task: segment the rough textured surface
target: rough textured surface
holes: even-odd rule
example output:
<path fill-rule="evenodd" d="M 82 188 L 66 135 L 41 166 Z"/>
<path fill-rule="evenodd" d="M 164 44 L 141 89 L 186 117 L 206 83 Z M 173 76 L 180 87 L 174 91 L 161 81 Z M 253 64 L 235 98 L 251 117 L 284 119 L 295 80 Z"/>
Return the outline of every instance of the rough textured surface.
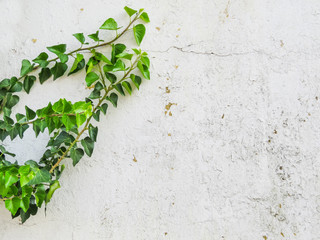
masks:
<path fill-rule="evenodd" d="M 43 210 L 22 226 L 17 219 L 12 221 L 9 214 L 0 203 L 0 239 L 64 240 L 69 239 L 202 239 L 222 240 L 255 239 L 319 239 L 320 213 L 319 143 L 320 139 L 320 66 L 320 2 L 315 0 L 228 0 L 203 0 L 195 1 L 173 0 L 154 1 L 140 0 L 136 1 L 76 0 L 65 1 L 41 0 L 23 1 L 1 0 L 0 5 L 0 54 L 1 78 L 19 73 L 21 59 L 34 57 L 47 46 L 66 42 L 71 50 L 78 46 L 71 34 L 77 32 L 92 33 L 107 17 L 114 17 L 124 24 L 127 20 L 122 8 L 126 5 L 145 8 L 153 21 L 147 27 L 147 36 L 142 46 L 152 57 L 152 81 L 143 83 L 140 92 L 135 91 L 133 96 L 119 99 L 119 109 L 110 109 L 108 116 L 99 123 L 98 143 L 92 158 L 85 158 L 74 169 L 69 163 L 61 182 L 62 186 L 48 206 L 46 218 Z M 21 112 L 25 104 L 35 108 L 65 96 L 72 101 L 84 98 L 86 92 L 82 74 L 70 78 L 35 86 L 29 96 L 21 95 L 22 102 L 16 109 Z M 36 139 L 30 134 L 27 141 L 6 142 L 7 146 L 17 152 L 20 161 L 41 157 L 48 136 L 43 135 Z M 130 34 L 125 39 L 133 39 Z"/>

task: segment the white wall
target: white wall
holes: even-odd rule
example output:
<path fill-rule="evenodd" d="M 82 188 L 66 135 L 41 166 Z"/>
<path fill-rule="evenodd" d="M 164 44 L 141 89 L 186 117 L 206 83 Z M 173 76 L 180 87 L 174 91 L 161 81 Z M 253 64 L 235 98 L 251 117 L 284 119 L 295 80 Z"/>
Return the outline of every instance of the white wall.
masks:
<path fill-rule="evenodd" d="M 17 220 L 11 220 L 9 212 L 0 204 L 0 239 L 64 240 L 101 239 L 213 239 L 243 240 L 254 239 L 319 239 L 320 225 L 320 180 L 319 176 L 320 112 L 320 2 L 316 0 L 228 0 L 202 0 L 196 1 L 170 0 L 160 1 L 140 0 L 136 1 L 76 0 L 62 1 L 54 0 L 0 0 L 0 53 L 1 79 L 19 73 L 21 59 L 34 57 L 48 46 L 66 42 L 71 51 L 78 46 L 71 34 L 76 32 L 93 33 L 108 17 L 113 17 L 123 24 L 127 23 L 126 15 L 122 8 L 126 5 L 136 8 L 145 7 L 152 21 L 147 28 L 147 35 L 142 47 L 150 53 L 152 64 L 152 81 L 144 82 L 139 92 L 135 91 L 132 97 L 121 97 L 118 109 L 112 109 L 100 123 L 98 141 L 92 158 L 84 158 L 74 169 L 69 162 L 61 180 L 62 188 L 56 192 L 45 217 L 43 209 L 23 225 Z M 28 95 L 23 94 L 17 111 L 22 111 L 25 104 L 34 108 L 42 107 L 48 102 L 64 97 L 73 101 L 82 99 L 86 94 L 83 73 L 72 78 L 47 81 L 43 86 L 37 84 Z M 15 150 L 21 162 L 41 156 L 47 140 L 46 134 L 35 139 L 31 131 L 24 141 L 6 142 L 8 148 Z M 165 114 L 167 103 L 176 103 L 170 109 L 172 116 Z M 124 41 L 133 43 L 131 33 Z"/>

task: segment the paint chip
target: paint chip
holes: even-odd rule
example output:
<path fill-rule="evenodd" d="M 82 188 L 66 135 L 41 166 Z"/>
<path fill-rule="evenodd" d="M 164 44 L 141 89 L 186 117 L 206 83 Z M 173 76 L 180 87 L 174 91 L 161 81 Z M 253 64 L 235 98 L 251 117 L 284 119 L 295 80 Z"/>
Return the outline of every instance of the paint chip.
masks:
<path fill-rule="evenodd" d="M 165 107 L 166 110 L 169 111 L 171 107 L 171 106 L 176 105 L 177 105 L 177 103 L 173 103 L 169 102 Z"/>
<path fill-rule="evenodd" d="M 172 116 L 171 110 L 169 113 L 169 116 Z"/>
<path fill-rule="evenodd" d="M 281 39 L 280 41 L 280 46 L 283 47 L 284 45 L 284 43 Z"/>
<path fill-rule="evenodd" d="M 135 156 L 134 155 L 133 161 L 136 162 L 137 162 L 137 160 Z"/>
<path fill-rule="evenodd" d="M 35 43 L 37 42 L 37 39 L 32 39 L 32 42 Z"/>
<path fill-rule="evenodd" d="M 164 235 L 167 235 L 169 233 L 165 232 Z"/>
<path fill-rule="evenodd" d="M 166 89 L 166 93 L 170 93 L 170 90 L 167 86 Z"/>
<path fill-rule="evenodd" d="M 285 237 L 283 233 L 281 232 L 280 234 L 284 237 Z"/>
<path fill-rule="evenodd" d="M 267 236 L 263 235 L 265 236 L 263 236 L 264 240 L 267 240 Z"/>
<path fill-rule="evenodd" d="M 221 118 L 224 119 L 224 115 L 225 117 L 224 113 Z"/>
<path fill-rule="evenodd" d="M 171 133 L 168 133 L 168 136 L 171 136 Z"/>
<path fill-rule="evenodd" d="M 178 69 L 179 66 L 177 65 L 173 66 L 176 68 L 174 69 Z"/>
<path fill-rule="evenodd" d="M 156 27 L 156 30 L 160 31 L 160 27 Z"/>

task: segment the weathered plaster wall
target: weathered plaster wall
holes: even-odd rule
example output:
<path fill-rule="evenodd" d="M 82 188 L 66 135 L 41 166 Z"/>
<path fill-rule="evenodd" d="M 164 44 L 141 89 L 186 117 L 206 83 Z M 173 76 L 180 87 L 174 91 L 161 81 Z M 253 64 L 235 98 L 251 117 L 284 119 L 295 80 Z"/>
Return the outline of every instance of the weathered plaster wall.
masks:
<path fill-rule="evenodd" d="M 147 36 L 142 47 L 150 53 L 152 60 L 152 81 L 143 83 L 140 92 L 135 92 L 133 96 L 120 99 L 118 109 L 110 109 L 107 117 L 99 123 L 99 137 L 93 157 L 83 159 L 74 169 L 69 163 L 62 179 L 62 188 L 58 190 L 48 207 L 46 218 L 43 211 L 21 226 L 18 220 L 11 220 L 8 213 L 0 203 L 0 239 L 64 240 L 69 239 L 173 239 L 247 240 L 252 239 L 299 239 L 303 240 L 320 239 L 320 147 L 320 2 L 316 0 L 204 0 L 194 1 L 172 0 L 158 1 L 54 0 L 0 0 L 0 53 L 1 79 L 19 73 L 21 59 L 34 57 L 47 46 L 66 42 L 71 50 L 78 46 L 71 34 L 77 32 L 92 33 L 107 17 L 114 17 L 124 24 L 127 20 L 122 8 L 126 5 L 145 8 L 153 21 L 148 25 Z M 82 99 L 86 93 L 82 74 L 69 79 L 61 79 L 34 87 L 29 96 L 22 95 L 17 111 L 21 111 L 26 104 L 36 108 L 65 96 L 72 101 Z M 21 161 L 40 157 L 47 140 L 45 134 L 36 139 L 30 133 L 26 141 L 6 142 L 7 146 L 17 152 Z M 171 109 L 164 113 L 171 102 Z"/>

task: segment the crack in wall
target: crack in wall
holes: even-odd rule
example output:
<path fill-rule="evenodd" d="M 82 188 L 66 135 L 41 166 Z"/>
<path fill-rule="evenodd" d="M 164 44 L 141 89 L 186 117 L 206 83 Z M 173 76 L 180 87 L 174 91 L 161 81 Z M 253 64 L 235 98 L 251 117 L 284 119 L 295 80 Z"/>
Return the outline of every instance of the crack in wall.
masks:
<path fill-rule="evenodd" d="M 181 52 L 190 54 L 205 55 L 210 55 L 218 57 L 227 57 L 234 56 L 245 55 L 254 53 L 256 52 L 246 52 L 232 53 L 222 54 L 214 52 L 205 52 L 190 50 L 186 50 L 184 49 L 192 46 L 195 44 L 190 44 L 185 47 L 171 46 L 166 50 L 164 51 L 151 50 L 147 50 L 147 52 L 164 53 L 168 53 L 171 49 L 175 49 Z"/>

